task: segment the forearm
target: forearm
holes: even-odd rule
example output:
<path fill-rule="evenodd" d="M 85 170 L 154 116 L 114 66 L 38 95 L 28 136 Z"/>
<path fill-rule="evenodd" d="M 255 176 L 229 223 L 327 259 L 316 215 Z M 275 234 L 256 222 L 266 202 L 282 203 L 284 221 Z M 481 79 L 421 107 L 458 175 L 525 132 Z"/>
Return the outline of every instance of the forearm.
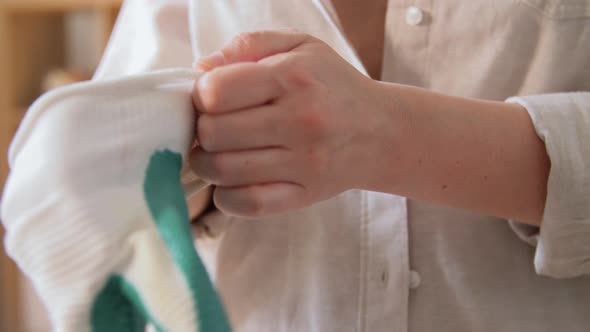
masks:
<path fill-rule="evenodd" d="M 546 186 L 550 163 L 543 143 L 536 134 L 531 121 L 525 109 L 519 105 L 446 96 L 416 88 L 392 84 L 378 83 L 386 99 L 387 111 L 400 113 L 396 118 L 404 124 L 393 126 L 398 128 L 394 153 L 387 155 L 381 182 L 377 190 L 404 195 L 409 197 L 512 219 L 536 225 L 540 224 L 546 197 Z"/>

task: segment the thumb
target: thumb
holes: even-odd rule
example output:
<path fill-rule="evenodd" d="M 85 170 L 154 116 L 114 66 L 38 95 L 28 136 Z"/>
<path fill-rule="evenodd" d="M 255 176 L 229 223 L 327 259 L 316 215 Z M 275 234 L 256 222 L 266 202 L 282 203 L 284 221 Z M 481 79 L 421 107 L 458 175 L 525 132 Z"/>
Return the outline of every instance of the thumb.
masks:
<path fill-rule="evenodd" d="M 298 46 L 311 39 L 311 36 L 292 29 L 281 29 L 279 30 L 274 30 L 240 33 L 235 37 L 226 45 L 222 49 L 200 59 L 195 64 L 196 68 L 201 70 L 208 71 L 220 66 L 226 65 L 239 62 L 255 62 L 267 57 L 281 53 L 288 52 L 298 47 Z"/>

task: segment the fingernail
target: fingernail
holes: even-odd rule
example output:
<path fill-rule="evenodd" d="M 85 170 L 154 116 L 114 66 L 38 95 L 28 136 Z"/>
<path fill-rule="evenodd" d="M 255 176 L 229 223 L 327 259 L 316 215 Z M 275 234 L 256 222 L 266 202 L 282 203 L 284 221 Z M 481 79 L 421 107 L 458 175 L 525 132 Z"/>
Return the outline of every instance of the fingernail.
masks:
<path fill-rule="evenodd" d="M 193 66 L 199 69 L 206 71 L 212 70 L 213 69 L 224 64 L 225 60 L 222 52 L 218 51 L 215 52 L 207 56 L 203 57 L 196 61 L 194 65 Z"/>

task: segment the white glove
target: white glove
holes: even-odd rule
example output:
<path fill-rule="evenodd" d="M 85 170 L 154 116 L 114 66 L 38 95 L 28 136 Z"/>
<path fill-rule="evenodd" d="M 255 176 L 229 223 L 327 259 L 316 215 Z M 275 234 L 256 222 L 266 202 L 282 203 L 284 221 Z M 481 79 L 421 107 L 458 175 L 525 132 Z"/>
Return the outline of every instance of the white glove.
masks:
<path fill-rule="evenodd" d="M 180 181 L 182 161 L 190 146 L 194 129 L 193 108 L 190 95 L 195 75 L 190 69 L 155 72 L 116 80 L 82 83 L 50 92 L 35 102 L 25 117 L 10 148 L 9 159 L 11 170 L 4 192 L 2 206 L 2 220 L 7 230 L 5 242 L 7 251 L 32 281 L 49 312 L 54 330 L 69 332 L 97 331 L 119 332 L 144 331 L 146 322 L 153 324 L 158 331 L 229 331 L 229 325 L 218 297 L 194 248 L 189 227 L 187 206 Z"/>

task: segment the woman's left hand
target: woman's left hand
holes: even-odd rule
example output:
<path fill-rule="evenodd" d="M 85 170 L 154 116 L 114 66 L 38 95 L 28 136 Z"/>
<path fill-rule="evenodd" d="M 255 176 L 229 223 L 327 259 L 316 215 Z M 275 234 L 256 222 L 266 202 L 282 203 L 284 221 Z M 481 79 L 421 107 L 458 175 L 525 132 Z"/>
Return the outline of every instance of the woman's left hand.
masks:
<path fill-rule="evenodd" d="M 328 198 L 349 189 L 370 187 L 377 177 L 378 156 L 384 153 L 390 154 L 395 147 L 381 142 L 393 142 L 392 138 L 382 137 L 396 132 L 391 112 L 385 112 L 376 82 L 360 73 L 326 44 L 310 36 L 290 30 L 242 33 L 220 51 L 199 61 L 196 66 L 207 72 L 198 79 L 193 92 L 194 105 L 198 112 L 197 136 L 200 146 L 191 151 L 191 165 L 197 175 L 216 186 L 214 197 L 217 208 L 229 214 L 250 217 L 265 216 L 303 207 Z"/>

